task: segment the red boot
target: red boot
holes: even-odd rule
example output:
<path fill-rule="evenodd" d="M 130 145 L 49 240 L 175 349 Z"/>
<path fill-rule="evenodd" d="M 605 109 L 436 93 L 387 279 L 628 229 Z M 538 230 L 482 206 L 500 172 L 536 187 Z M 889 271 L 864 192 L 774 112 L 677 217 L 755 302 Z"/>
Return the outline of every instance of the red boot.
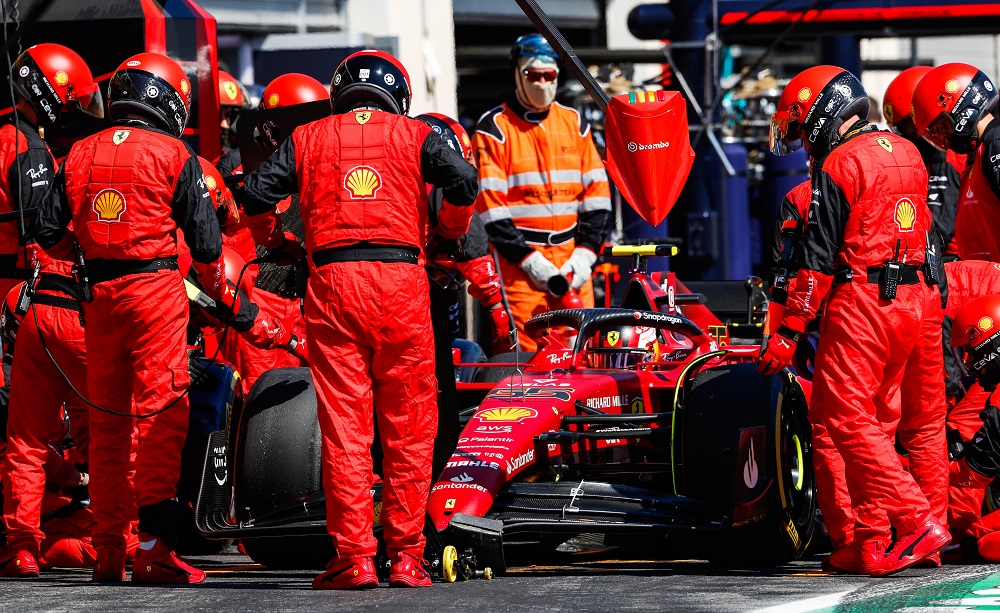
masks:
<path fill-rule="evenodd" d="M 389 587 L 429 587 L 432 583 L 431 578 L 425 567 L 426 562 L 406 552 L 397 555 L 392 564 L 389 582 Z"/>
<path fill-rule="evenodd" d="M 836 547 L 832 553 L 821 562 L 821 567 L 824 572 L 831 573 L 858 574 L 867 574 L 867 570 L 862 565 L 861 558 L 857 547 L 852 544 L 840 547 Z"/>
<path fill-rule="evenodd" d="M 379 582 L 375 570 L 372 558 L 368 557 L 333 559 L 325 571 L 314 579 L 312 583 L 313 589 L 324 590 L 370 589 L 377 587 Z"/>
<path fill-rule="evenodd" d="M 868 574 L 874 576 L 886 567 L 886 545 L 883 541 L 874 540 L 865 542 L 856 548 L 858 558 L 860 565 L 859 569 L 862 574 Z"/>
<path fill-rule="evenodd" d="M 26 578 L 39 576 L 39 567 L 35 557 L 32 553 L 26 550 L 20 549 L 13 552 L 4 549 L 0 561 L 0 576 L 5 577 L 11 577 Z"/>
<path fill-rule="evenodd" d="M 869 574 L 873 576 L 884 576 L 895 573 L 910 567 L 931 556 L 939 551 L 950 542 L 951 538 L 946 528 L 932 515 L 928 515 L 920 524 L 917 529 L 899 537 L 891 549 L 885 555 L 885 566 Z"/>
<path fill-rule="evenodd" d="M 204 572 L 190 565 L 159 539 L 143 534 L 140 538 L 140 546 L 133 561 L 132 579 L 133 583 L 160 584 L 187 584 L 204 582 L 206 576 Z"/>
<path fill-rule="evenodd" d="M 92 574 L 92 581 L 102 583 L 121 582 L 125 580 L 125 551 L 118 549 L 97 549 L 96 556 L 97 559 Z"/>

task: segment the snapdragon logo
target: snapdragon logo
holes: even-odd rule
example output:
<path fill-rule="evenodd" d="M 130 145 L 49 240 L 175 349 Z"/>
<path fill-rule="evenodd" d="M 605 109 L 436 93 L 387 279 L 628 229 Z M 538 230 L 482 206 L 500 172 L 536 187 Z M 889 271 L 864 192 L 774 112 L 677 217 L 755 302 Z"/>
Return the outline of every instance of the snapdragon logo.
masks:
<path fill-rule="evenodd" d="M 648 144 L 637 143 L 633 141 L 628 143 L 627 147 L 630 152 L 643 151 L 659 149 L 663 149 L 669 147 L 669 142 L 661 141 L 656 143 Z"/>

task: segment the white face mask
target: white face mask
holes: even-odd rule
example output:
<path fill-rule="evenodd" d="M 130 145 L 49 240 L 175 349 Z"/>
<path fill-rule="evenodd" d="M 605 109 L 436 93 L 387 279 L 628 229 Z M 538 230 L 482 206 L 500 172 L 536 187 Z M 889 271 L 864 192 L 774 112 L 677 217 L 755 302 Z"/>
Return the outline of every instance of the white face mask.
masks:
<path fill-rule="evenodd" d="M 520 103 L 530 110 L 541 111 L 547 110 L 555 99 L 557 87 L 557 80 L 530 82 L 524 73 L 529 69 L 544 70 L 553 70 L 558 74 L 558 65 L 544 58 L 536 57 L 534 58 L 521 58 L 518 62 L 518 66 L 515 77 L 517 98 Z"/>

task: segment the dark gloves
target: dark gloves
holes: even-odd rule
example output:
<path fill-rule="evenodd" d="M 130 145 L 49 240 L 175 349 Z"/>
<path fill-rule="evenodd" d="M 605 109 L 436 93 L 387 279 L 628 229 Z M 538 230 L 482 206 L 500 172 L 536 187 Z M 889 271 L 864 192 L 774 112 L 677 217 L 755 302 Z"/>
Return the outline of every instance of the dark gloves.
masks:
<path fill-rule="evenodd" d="M 966 462 L 971 469 L 982 475 L 989 477 L 996 477 L 1000 471 L 1000 410 L 995 406 L 989 405 L 979 414 L 984 424 L 964 447 Z"/>

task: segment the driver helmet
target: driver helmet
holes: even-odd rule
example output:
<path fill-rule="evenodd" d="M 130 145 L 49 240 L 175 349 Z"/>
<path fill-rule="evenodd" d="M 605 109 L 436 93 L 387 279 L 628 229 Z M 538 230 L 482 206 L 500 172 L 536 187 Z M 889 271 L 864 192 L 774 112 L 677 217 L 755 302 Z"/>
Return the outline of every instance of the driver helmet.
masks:
<path fill-rule="evenodd" d="M 952 327 L 951 346 L 963 373 L 975 375 L 982 387 L 988 391 L 994 390 L 1000 382 L 1000 296 L 994 295 L 977 298 L 957 311 Z"/>
<path fill-rule="evenodd" d="M 587 362 L 589 367 L 604 369 L 631 369 L 644 362 L 658 362 L 660 351 L 659 336 L 655 328 L 635 326 L 622 326 L 599 331 L 588 343 Z"/>
<path fill-rule="evenodd" d="M 85 61 L 74 51 L 62 45 L 51 43 L 42 43 L 29 48 L 19 55 L 11 69 L 11 83 L 17 95 L 28 103 L 34 111 L 41 125 L 51 125 L 67 120 L 75 109 L 99 119 L 104 118 L 104 106 L 98 85 Z"/>

